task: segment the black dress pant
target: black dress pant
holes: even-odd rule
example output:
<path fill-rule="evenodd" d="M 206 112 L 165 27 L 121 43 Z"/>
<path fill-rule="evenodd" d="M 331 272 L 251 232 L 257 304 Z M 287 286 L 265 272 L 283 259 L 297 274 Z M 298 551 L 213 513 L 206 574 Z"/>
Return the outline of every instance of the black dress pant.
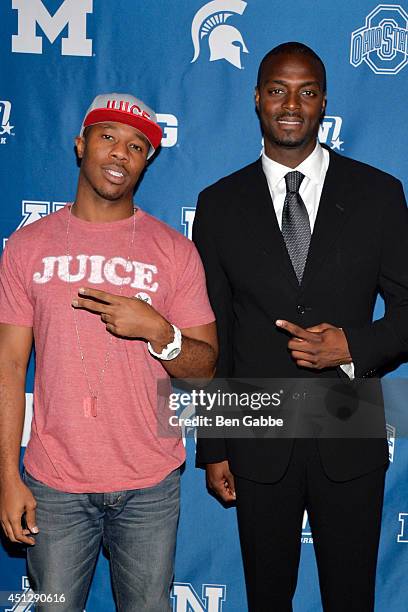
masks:
<path fill-rule="evenodd" d="M 316 441 L 307 439 L 297 439 L 294 444 L 289 467 L 281 480 L 271 484 L 263 484 L 236 477 L 237 513 L 249 608 L 249 612 L 292 612 L 292 600 L 296 587 L 300 553 L 302 524 L 304 509 L 308 511 L 316 555 L 323 608 L 325 612 L 372 612 L 374 608 L 375 577 L 381 522 L 385 472 L 385 467 L 347 482 L 333 482 L 325 475 L 321 463 Z M 305 611 L 308 604 L 305 592 Z"/>

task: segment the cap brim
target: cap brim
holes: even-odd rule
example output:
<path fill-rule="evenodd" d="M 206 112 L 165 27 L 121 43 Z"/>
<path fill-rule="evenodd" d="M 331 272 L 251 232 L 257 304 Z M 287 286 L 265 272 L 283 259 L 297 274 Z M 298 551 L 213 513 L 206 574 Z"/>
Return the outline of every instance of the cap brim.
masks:
<path fill-rule="evenodd" d="M 152 147 L 155 149 L 159 147 L 162 137 L 162 130 L 159 125 L 142 116 L 114 109 L 95 109 L 90 112 L 85 119 L 83 126 L 83 128 L 99 123 L 107 121 L 123 123 L 137 129 L 146 136 Z"/>

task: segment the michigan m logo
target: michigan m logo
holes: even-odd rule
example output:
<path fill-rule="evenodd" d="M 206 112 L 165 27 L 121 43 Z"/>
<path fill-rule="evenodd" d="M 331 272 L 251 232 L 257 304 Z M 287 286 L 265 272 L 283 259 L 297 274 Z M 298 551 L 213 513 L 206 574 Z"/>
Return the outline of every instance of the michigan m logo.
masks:
<path fill-rule="evenodd" d="M 37 24 L 51 43 L 55 41 L 65 27 L 68 26 L 68 36 L 61 39 L 61 54 L 72 56 L 92 56 L 92 40 L 86 38 L 87 14 L 93 12 L 93 0 L 64 0 L 52 17 L 41 0 L 13 0 L 12 8 L 18 11 L 18 33 L 12 36 L 12 52 L 42 54 L 43 37 L 36 34 Z"/>

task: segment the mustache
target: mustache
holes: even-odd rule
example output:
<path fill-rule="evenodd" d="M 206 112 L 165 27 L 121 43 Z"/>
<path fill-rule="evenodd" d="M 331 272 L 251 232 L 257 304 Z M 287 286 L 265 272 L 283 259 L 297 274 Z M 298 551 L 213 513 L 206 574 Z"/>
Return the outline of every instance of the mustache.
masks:
<path fill-rule="evenodd" d="M 294 118 L 302 121 L 302 123 L 304 119 L 303 118 L 300 114 L 296 113 L 289 113 L 287 112 L 282 114 L 276 115 L 275 114 L 274 119 L 277 120 L 293 119 Z"/>
<path fill-rule="evenodd" d="M 127 169 L 121 164 L 117 162 L 109 164 L 105 164 L 101 167 L 103 167 L 103 169 L 108 169 L 113 170 L 118 172 L 122 172 L 124 175 L 128 175 L 129 173 Z"/>

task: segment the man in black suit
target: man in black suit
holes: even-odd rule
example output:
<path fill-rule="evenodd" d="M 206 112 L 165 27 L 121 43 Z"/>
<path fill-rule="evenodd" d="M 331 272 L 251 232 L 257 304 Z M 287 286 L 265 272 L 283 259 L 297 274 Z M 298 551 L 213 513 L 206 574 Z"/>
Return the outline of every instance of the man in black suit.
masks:
<path fill-rule="evenodd" d="M 326 108 L 326 77 L 323 63 L 311 49 L 300 43 L 284 43 L 268 53 L 260 64 L 255 99 L 264 137 L 262 158 L 201 192 L 192 233 L 205 265 L 210 298 L 216 315 L 220 346 L 217 377 L 275 378 L 318 379 L 332 389 L 343 383 L 352 394 L 363 388 L 363 396 L 370 381 L 374 386 L 374 400 L 383 415 L 379 372 L 408 349 L 408 215 L 401 182 L 383 172 L 335 153 L 317 143 L 318 129 Z M 307 508 L 314 541 L 323 605 L 325 612 L 372 611 L 385 475 L 388 461 L 387 445 L 385 437 L 266 439 L 199 439 L 197 461 L 206 465 L 208 486 L 225 502 L 236 500 L 238 520 L 250 612 L 290 612 L 296 586 L 303 512 Z M 378 292 L 385 298 L 385 314 L 379 321 L 371 321 Z"/>

